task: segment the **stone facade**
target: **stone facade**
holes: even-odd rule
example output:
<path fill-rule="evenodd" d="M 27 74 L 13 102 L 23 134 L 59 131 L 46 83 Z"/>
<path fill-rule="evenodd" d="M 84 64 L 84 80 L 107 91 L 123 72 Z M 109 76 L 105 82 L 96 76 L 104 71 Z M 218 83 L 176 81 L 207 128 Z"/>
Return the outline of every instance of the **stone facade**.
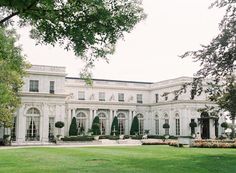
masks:
<path fill-rule="evenodd" d="M 190 121 L 194 121 L 198 124 L 195 131 L 204 138 L 214 138 L 222 133 L 222 127 L 215 125 L 225 121 L 225 117 L 221 116 L 217 119 L 201 115 L 197 110 L 204 107 L 206 104 L 211 105 L 207 100 L 207 96 L 203 94 L 197 97 L 193 100 L 190 100 L 189 89 L 177 98 L 173 91 L 178 90 L 183 84 L 192 80 L 190 77 L 184 77 L 153 83 L 145 82 L 123 81 L 112 80 L 94 79 L 92 86 L 86 85 L 85 81 L 78 78 L 66 77 L 65 68 L 63 67 L 47 66 L 33 65 L 28 72 L 30 74 L 24 79 L 25 83 L 22 89 L 21 96 L 21 105 L 15 115 L 14 122 L 14 127 L 11 131 L 13 139 L 19 144 L 37 141 L 43 143 L 49 141 L 52 136 L 56 136 L 59 133 L 66 137 L 69 132 L 69 128 L 72 118 L 76 116 L 78 128 L 83 128 L 86 133 L 91 126 L 95 116 L 99 116 L 101 124 L 101 130 L 104 135 L 111 134 L 111 126 L 114 116 L 118 117 L 121 134 L 129 134 L 133 117 L 138 115 L 140 128 L 140 134 L 143 134 L 145 130 L 149 130 L 149 134 L 156 135 L 162 135 L 167 134 L 175 136 L 191 136 L 191 131 L 189 125 Z M 60 131 L 54 127 L 55 122 L 62 121 L 66 124 Z M 163 123 L 168 123 L 170 126 L 169 130 L 163 128 Z M 2 134 L 3 129 L 0 129 L 0 135 Z M 170 93 L 166 97 L 164 93 Z"/>

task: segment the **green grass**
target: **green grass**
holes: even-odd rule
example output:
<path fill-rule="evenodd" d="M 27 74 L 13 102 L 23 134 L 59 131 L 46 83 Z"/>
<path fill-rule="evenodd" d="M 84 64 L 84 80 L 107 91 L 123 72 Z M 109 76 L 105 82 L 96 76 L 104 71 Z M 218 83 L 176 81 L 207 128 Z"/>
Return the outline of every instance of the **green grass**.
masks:
<path fill-rule="evenodd" d="M 153 173 L 228 173 L 232 173 L 236 172 L 236 149 L 217 149 L 179 148 L 164 146 L 139 146 L 137 147 L 99 147 L 77 148 L 36 148 L 10 149 L 0 150 L 0 173 Z"/>

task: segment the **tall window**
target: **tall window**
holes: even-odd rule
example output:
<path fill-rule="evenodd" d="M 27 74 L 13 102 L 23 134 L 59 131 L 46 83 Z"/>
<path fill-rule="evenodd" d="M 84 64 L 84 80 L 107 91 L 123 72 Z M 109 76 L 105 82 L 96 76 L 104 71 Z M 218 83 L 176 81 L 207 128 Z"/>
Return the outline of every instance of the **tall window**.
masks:
<path fill-rule="evenodd" d="M 78 94 L 78 100 L 85 100 L 85 92 L 83 91 L 79 91 Z"/>
<path fill-rule="evenodd" d="M 29 91 L 32 92 L 39 92 L 39 81 L 37 80 L 30 80 L 30 84 Z"/>
<path fill-rule="evenodd" d="M 39 141 L 40 137 L 39 129 L 40 125 L 40 114 L 38 109 L 34 108 L 30 108 L 27 112 L 26 123 L 26 141 Z"/>
<path fill-rule="evenodd" d="M 159 135 L 159 118 L 157 114 L 155 117 L 155 134 L 158 135 Z"/>
<path fill-rule="evenodd" d="M 79 134 L 81 134 L 85 131 L 86 127 L 86 123 L 87 117 L 86 119 L 86 114 L 82 112 L 79 112 L 76 116 L 77 123 L 78 129 Z"/>
<path fill-rule="evenodd" d="M 169 128 L 165 128 L 165 135 L 169 135 Z M 165 123 L 169 124 L 169 119 L 165 119 Z"/>
<path fill-rule="evenodd" d="M 105 101 L 105 92 L 99 92 L 99 101 Z"/>
<path fill-rule="evenodd" d="M 49 92 L 52 94 L 54 94 L 55 90 L 55 81 L 50 81 L 50 85 Z"/>
<path fill-rule="evenodd" d="M 49 117 L 49 132 L 48 136 L 49 140 L 53 140 L 54 138 L 54 120 L 55 122 L 54 117 Z"/>
<path fill-rule="evenodd" d="M 141 136 L 144 132 L 144 118 L 142 114 L 138 114 L 137 117 L 139 121 L 139 134 L 141 134 Z"/>
<path fill-rule="evenodd" d="M 159 94 L 155 94 L 155 102 L 158 103 L 159 99 Z"/>
<path fill-rule="evenodd" d="M 118 119 L 119 133 L 120 134 L 125 134 L 125 114 L 121 113 L 119 113 L 117 117 Z"/>
<path fill-rule="evenodd" d="M 179 114 L 176 114 L 175 125 L 176 123 L 176 136 L 179 136 L 180 134 L 180 123 Z"/>
<path fill-rule="evenodd" d="M 100 130 L 102 135 L 105 135 L 106 133 L 106 115 L 103 113 L 99 113 L 98 115 L 100 123 Z"/>
<path fill-rule="evenodd" d="M 124 102 L 124 93 L 118 93 L 118 101 L 120 102 Z"/>
<path fill-rule="evenodd" d="M 143 103 L 142 96 L 142 94 L 137 94 L 137 103 Z"/>

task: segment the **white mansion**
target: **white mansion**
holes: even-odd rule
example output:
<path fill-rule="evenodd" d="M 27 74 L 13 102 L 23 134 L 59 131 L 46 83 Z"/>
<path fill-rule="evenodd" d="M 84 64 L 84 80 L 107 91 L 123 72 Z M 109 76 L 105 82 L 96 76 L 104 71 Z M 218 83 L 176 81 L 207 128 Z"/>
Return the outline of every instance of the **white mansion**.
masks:
<path fill-rule="evenodd" d="M 173 91 L 178 90 L 183 84 L 192 80 L 190 77 L 183 77 L 154 83 L 146 82 L 124 81 L 114 80 L 94 79 L 92 86 L 87 85 L 81 78 L 66 77 L 65 67 L 34 65 L 28 70 L 29 75 L 24 79 L 25 83 L 22 89 L 21 96 L 21 105 L 15 115 L 14 122 L 14 126 L 11 132 L 13 140 L 19 144 L 30 141 L 48 142 L 51 136 L 58 134 L 58 129 L 55 128 L 55 122 L 60 121 L 64 122 L 65 126 L 61 130 L 61 134 L 67 136 L 69 132 L 69 128 L 72 118 L 76 117 L 78 127 L 83 127 L 87 132 L 91 127 L 92 122 L 95 116 L 99 116 L 102 134 L 107 135 L 111 133 L 111 125 L 114 117 L 117 116 L 119 126 L 120 134 L 129 134 L 133 117 L 137 116 L 139 120 L 139 133 L 143 134 L 145 130 L 149 130 L 149 134 L 154 135 L 162 135 L 167 134 L 175 136 L 191 136 L 191 131 L 189 125 L 191 121 L 197 122 L 196 132 L 203 138 L 214 138 L 221 134 L 223 129 L 220 126 L 221 122 L 225 121 L 224 117 L 220 116 L 219 119 L 212 118 L 207 114 L 202 114 L 197 111 L 199 108 L 203 108 L 206 104 L 212 104 L 207 101 L 207 96 L 203 94 L 197 97 L 193 100 L 190 100 L 189 90 L 177 98 Z M 167 129 L 162 128 L 164 123 L 168 123 L 171 127 Z M 0 139 L 3 134 L 3 128 L 0 128 Z M 164 93 L 171 93 L 163 96 Z"/>

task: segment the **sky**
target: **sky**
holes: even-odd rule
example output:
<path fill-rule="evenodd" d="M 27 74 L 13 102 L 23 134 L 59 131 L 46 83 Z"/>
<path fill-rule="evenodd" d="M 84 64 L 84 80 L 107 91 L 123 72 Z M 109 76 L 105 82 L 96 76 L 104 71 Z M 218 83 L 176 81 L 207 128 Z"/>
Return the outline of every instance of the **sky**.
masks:
<path fill-rule="evenodd" d="M 125 34 L 124 40 L 119 40 L 116 46 L 116 50 L 114 54 L 109 56 L 109 61 L 108 65 L 105 61 L 98 61 L 93 71 L 93 78 L 104 79 L 138 81 L 155 82 L 185 76 L 192 76 L 199 69 L 199 65 L 190 58 L 182 59 L 178 56 L 189 50 L 198 50 L 201 44 L 208 44 L 219 32 L 218 25 L 224 14 L 224 10 L 216 8 L 209 9 L 210 4 L 215 0 L 143 0 L 143 7 L 147 15 L 146 19 L 135 26 L 131 33 Z M 29 28 L 23 28 L 19 30 L 20 37 L 20 41 L 23 51 L 27 56 L 27 60 L 32 64 L 42 65 L 65 66 L 67 75 L 71 77 L 78 77 L 83 65 L 82 61 L 71 52 L 67 52 L 63 48 L 41 45 L 35 45 L 35 41 L 29 38 Z"/>

